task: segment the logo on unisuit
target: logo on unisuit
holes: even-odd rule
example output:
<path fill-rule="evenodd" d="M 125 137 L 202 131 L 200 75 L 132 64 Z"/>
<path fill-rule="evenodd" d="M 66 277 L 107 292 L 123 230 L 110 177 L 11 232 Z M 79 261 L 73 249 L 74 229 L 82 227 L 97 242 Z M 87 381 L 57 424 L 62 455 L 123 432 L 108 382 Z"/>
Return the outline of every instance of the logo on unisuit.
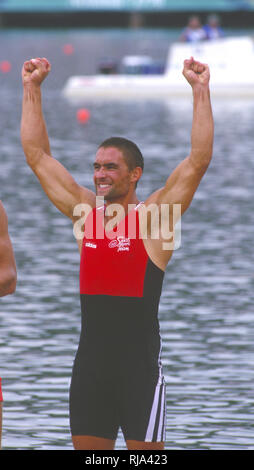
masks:
<path fill-rule="evenodd" d="M 108 246 L 110 247 L 108 248 L 117 248 L 117 251 L 129 251 L 130 247 L 130 240 L 131 239 L 120 236 L 116 239 L 111 241 Z"/>
<path fill-rule="evenodd" d="M 139 237 L 144 240 L 160 240 L 162 249 L 165 250 L 175 250 L 179 248 L 181 243 L 181 204 L 163 204 L 151 203 L 147 205 L 144 203 L 137 206 L 134 204 L 128 204 L 127 218 L 125 208 L 120 204 L 110 204 L 105 206 L 103 197 L 96 197 L 96 204 L 95 209 L 88 204 L 82 203 L 75 205 L 73 212 L 73 216 L 78 219 L 74 222 L 73 233 L 77 240 L 83 240 L 84 236 L 89 240 L 95 239 L 100 240 L 106 237 L 110 240 L 108 247 L 113 248 L 117 248 L 117 251 L 129 251 L 130 247 L 130 240 Z M 89 245 L 92 249 L 97 247 Z M 138 218 L 135 216 L 138 212 Z M 90 213 L 91 215 L 87 220 Z"/>
<path fill-rule="evenodd" d="M 88 242 L 84 244 L 86 245 L 84 246 L 92 248 L 97 248 L 97 245 L 93 243 Z"/>

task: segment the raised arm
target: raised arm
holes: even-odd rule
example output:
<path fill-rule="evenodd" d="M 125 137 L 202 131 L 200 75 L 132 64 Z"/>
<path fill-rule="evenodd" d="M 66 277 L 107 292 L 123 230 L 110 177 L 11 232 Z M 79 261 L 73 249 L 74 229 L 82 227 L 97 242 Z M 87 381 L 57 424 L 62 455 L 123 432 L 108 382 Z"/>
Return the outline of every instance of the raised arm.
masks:
<path fill-rule="evenodd" d="M 93 206 L 95 203 L 95 196 L 93 192 L 80 186 L 73 178 L 63 165 L 51 156 L 50 146 L 42 109 L 41 84 L 50 71 L 50 65 L 46 58 L 32 59 L 24 63 L 22 70 L 23 90 L 23 100 L 21 126 L 21 140 L 27 162 L 38 178 L 45 192 L 49 198 L 58 209 L 73 220 L 73 210 L 76 204 L 83 202 Z"/>
<path fill-rule="evenodd" d="M 191 150 L 189 158 L 191 163 L 198 172 L 203 176 L 208 167 L 212 157 L 214 132 L 214 126 L 210 96 L 209 84 L 210 76 L 208 65 L 195 62 L 193 58 L 184 62 L 184 67 L 183 74 L 192 87 L 193 93 L 193 118 L 191 140 Z"/>
<path fill-rule="evenodd" d="M 2 203 L 0 202 L 0 297 L 5 296 L 14 292 L 16 288 L 16 282 L 17 278 L 16 269 L 16 265 L 12 245 L 8 232 L 8 221 L 7 216 Z"/>
<path fill-rule="evenodd" d="M 184 65 L 183 74 L 191 86 L 193 94 L 193 117 L 191 137 L 191 148 L 189 156 L 182 161 L 171 174 L 166 182 L 165 186 L 152 195 L 147 202 L 155 202 L 159 204 L 181 204 L 181 213 L 183 214 L 189 206 L 199 184 L 209 165 L 212 155 L 213 148 L 214 126 L 210 96 L 209 84 L 210 76 L 208 65 L 200 63 L 192 58 L 184 61 Z"/>
<path fill-rule="evenodd" d="M 140 217 L 143 233 L 148 233 L 148 237 L 145 243 L 148 254 L 157 266 L 164 270 L 172 254 L 175 240 L 174 237 L 174 227 L 179 218 L 186 210 L 189 206 L 198 187 L 200 182 L 208 167 L 212 156 L 214 127 L 210 97 L 209 84 L 210 75 L 208 65 L 199 63 L 192 58 L 184 61 L 184 65 L 183 74 L 192 87 L 193 97 L 193 117 L 191 137 L 191 149 L 189 155 L 179 164 L 166 181 L 165 186 L 153 193 L 145 202 L 144 215 Z M 146 217 L 146 209 L 153 206 L 158 207 L 161 215 L 159 225 L 158 223 L 159 233 L 158 239 L 152 238 L 153 222 L 151 217 Z M 167 237 L 162 234 L 168 233 Z M 176 209 L 175 213 L 173 207 Z M 165 244 L 164 241 L 169 242 Z"/>

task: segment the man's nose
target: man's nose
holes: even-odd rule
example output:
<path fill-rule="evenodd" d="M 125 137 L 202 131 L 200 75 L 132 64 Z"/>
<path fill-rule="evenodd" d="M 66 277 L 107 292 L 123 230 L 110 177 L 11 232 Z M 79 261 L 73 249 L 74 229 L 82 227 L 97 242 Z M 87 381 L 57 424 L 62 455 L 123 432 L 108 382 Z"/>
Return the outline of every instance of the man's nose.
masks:
<path fill-rule="evenodd" d="M 96 171 L 96 177 L 99 178 L 103 178 L 107 175 L 106 174 L 105 168 L 101 167 Z"/>

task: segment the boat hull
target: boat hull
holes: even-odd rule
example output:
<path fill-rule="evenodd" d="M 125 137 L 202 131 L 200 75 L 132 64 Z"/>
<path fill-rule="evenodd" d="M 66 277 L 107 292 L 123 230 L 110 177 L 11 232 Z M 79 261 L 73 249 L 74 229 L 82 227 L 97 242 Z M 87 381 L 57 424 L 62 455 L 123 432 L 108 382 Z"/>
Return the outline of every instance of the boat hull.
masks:
<path fill-rule="evenodd" d="M 176 97 L 186 97 L 191 96 L 191 88 L 182 75 L 183 60 L 192 56 L 196 59 L 209 64 L 211 75 L 210 86 L 212 95 L 227 98 L 245 98 L 254 97 L 254 50 L 252 37 L 241 37 L 239 38 L 227 38 L 214 41 L 205 41 L 201 43 L 189 44 L 176 43 L 170 47 L 166 68 L 166 72 L 162 75 L 110 75 L 74 76 L 69 78 L 63 90 L 63 94 L 68 98 L 75 99 L 109 100 L 120 99 L 149 100 L 168 99 Z"/>

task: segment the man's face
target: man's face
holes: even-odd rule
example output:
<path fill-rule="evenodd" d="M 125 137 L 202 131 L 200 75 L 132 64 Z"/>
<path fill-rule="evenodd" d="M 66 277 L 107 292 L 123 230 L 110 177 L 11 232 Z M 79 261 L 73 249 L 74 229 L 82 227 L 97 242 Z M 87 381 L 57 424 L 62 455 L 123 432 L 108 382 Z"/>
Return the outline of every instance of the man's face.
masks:
<path fill-rule="evenodd" d="M 101 147 L 97 152 L 94 165 L 94 182 L 97 196 L 103 196 L 105 200 L 113 200 L 124 197 L 132 190 L 133 185 L 131 185 L 132 181 L 132 173 L 129 169 L 120 150 L 114 147 L 105 148 Z"/>
<path fill-rule="evenodd" d="M 195 29 L 199 29 L 201 26 L 201 22 L 200 24 L 199 18 L 195 17 L 193 17 L 190 19 L 189 26 L 190 28 Z"/>

